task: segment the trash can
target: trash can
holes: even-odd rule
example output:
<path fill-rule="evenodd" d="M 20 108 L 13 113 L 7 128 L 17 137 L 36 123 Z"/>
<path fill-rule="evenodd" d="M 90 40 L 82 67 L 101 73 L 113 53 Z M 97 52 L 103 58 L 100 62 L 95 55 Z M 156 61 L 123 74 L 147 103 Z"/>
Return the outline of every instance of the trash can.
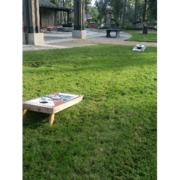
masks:
<path fill-rule="evenodd" d="M 147 26 L 144 26 L 143 29 L 143 34 L 147 34 Z"/>

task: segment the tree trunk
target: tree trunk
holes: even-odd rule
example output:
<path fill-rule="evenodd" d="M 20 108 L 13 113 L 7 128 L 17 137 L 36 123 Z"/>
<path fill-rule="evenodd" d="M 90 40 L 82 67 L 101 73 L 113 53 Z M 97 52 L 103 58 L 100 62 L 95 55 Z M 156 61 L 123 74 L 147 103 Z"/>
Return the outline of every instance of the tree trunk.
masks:
<path fill-rule="evenodd" d="M 102 0 L 100 0 L 100 25 L 102 22 Z"/>
<path fill-rule="evenodd" d="M 144 4 L 143 17 L 143 22 L 145 19 L 146 8 L 147 0 L 144 0 Z"/>
<path fill-rule="evenodd" d="M 136 21 L 137 9 L 137 0 L 135 0 L 135 8 L 134 19 L 134 23 Z"/>
<path fill-rule="evenodd" d="M 136 20 L 137 10 L 137 0 L 135 0 L 135 8 L 134 17 L 134 21 L 133 28 L 137 27 L 136 26 L 136 22 L 135 24 Z"/>
<path fill-rule="evenodd" d="M 117 27 L 116 25 L 117 19 L 116 21 L 117 15 L 117 8 L 115 8 L 115 27 Z M 115 0 L 115 4 L 116 6 L 116 1 L 118 0 Z"/>
<path fill-rule="evenodd" d="M 123 13 L 122 26 L 123 29 L 124 27 L 124 23 L 126 11 L 126 0 L 124 0 Z"/>

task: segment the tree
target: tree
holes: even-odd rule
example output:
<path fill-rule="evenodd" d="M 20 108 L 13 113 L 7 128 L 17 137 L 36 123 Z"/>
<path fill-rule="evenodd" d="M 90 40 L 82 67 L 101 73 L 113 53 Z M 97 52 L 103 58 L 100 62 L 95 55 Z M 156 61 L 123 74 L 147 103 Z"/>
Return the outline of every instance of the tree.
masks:
<path fill-rule="evenodd" d="M 89 10 L 88 9 L 88 5 L 89 7 L 91 5 L 91 1 L 93 0 L 85 0 L 85 11 Z"/>
<path fill-rule="evenodd" d="M 88 13 L 91 13 L 89 11 L 89 7 L 91 4 L 91 0 L 85 0 L 85 12 L 87 17 Z"/>
<path fill-rule="evenodd" d="M 149 0 L 126 0 L 126 6 L 124 22 L 126 21 L 127 22 L 142 21 L 143 19 L 143 15 L 144 13 L 146 17 L 147 11 L 145 10 L 147 9 L 148 1 Z M 145 6 L 145 1 L 147 1 L 147 2 Z M 146 6 L 146 9 L 145 8 Z"/>
<path fill-rule="evenodd" d="M 98 12 L 96 8 L 94 7 L 88 6 L 88 11 L 91 15 L 92 16 L 92 20 L 95 22 L 97 22 L 98 18 Z"/>
<path fill-rule="evenodd" d="M 126 0 L 124 0 L 123 11 L 123 15 L 122 24 L 122 28 L 124 28 L 124 23 L 126 10 Z"/>
<path fill-rule="evenodd" d="M 135 4 L 134 17 L 134 21 L 138 21 L 142 20 L 143 11 L 144 7 L 144 0 L 135 0 Z"/>
<path fill-rule="evenodd" d="M 75 0 L 64 0 L 63 5 L 65 7 L 67 7 L 72 8 L 73 6 L 73 1 Z"/>
<path fill-rule="evenodd" d="M 137 0 L 135 0 L 135 5 L 134 18 L 134 23 L 136 21 L 137 9 Z"/>
<path fill-rule="evenodd" d="M 51 0 L 49 1 L 56 5 L 58 4 L 57 1 L 58 0 Z"/>
<path fill-rule="evenodd" d="M 98 17 L 99 20 L 100 18 L 100 24 L 102 22 L 102 18 L 105 17 L 106 13 L 106 4 L 107 6 L 106 1 L 103 2 L 102 0 L 98 1 L 96 0 L 95 2 L 95 6 L 99 14 Z"/>
<path fill-rule="evenodd" d="M 149 0 L 148 4 L 148 8 L 149 16 L 151 20 L 155 20 L 156 22 L 157 18 L 157 0 Z"/>
<path fill-rule="evenodd" d="M 122 14 L 123 12 L 123 8 L 124 0 L 110 0 L 110 4 L 112 8 L 113 7 L 114 12 L 116 13 L 116 21 L 120 23 L 121 21 Z"/>
<path fill-rule="evenodd" d="M 132 22 L 134 19 L 134 0 L 127 0 L 126 11 L 126 18 L 128 22 Z"/>
<path fill-rule="evenodd" d="M 146 8 L 147 0 L 144 0 L 144 4 L 143 17 L 143 22 L 145 19 Z"/>

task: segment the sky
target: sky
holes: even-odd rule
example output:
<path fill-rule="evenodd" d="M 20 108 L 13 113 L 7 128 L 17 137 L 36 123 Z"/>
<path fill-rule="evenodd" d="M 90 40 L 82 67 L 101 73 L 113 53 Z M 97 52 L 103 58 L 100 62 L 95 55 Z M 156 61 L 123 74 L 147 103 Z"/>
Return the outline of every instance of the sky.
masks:
<path fill-rule="evenodd" d="M 92 6 L 94 6 L 95 0 L 92 0 L 91 5 Z"/>

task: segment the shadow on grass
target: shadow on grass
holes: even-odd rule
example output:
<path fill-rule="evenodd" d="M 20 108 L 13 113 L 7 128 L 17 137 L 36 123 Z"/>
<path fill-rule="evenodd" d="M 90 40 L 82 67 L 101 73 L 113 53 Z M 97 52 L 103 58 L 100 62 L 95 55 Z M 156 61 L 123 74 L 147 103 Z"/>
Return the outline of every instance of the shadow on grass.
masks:
<path fill-rule="evenodd" d="M 23 119 L 23 128 L 35 129 L 43 125 L 43 124 L 48 122 L 49 120 L 49 114 L 42 113 L 38 112 L 30 111 L 28 109 L 26 118 Z"/>
<path fill-rule="evenodd" d="M 25 148 L 33 153 L 25 153 L 24 158 L 26 167 L 31 166 L 27 171 L 36 172 L 35 168 L 41 171 L 47 172 L 49 166 L 41 166 L 41 164 L 52 163 L 53 172 L 68 175 L 63 178 L 68 180 L 69 169 L 67 170 L 67 165 L 72 171 L 79 170 L 75 173 L 81 174 L 82 179 L 86 179 L 83 174 L 86 174 L 87 167 L 91 173 L 96 173 L 100 176 L 101 168 L 105 169 L 106 177 L 111 177 L 112 175 L 121 176 L 127 179 L 133 179 L 133 176 L 138 176 L 142 179 L 144 179 L 148 176 L 153 175 L 152 179 L 156 179 L 156 136 L 157 138 L 156 129 L 156 105 L 151 103 L 144 106 L 140 103 L 133 108 L 134 105 L 122 106 L 116 107 L 112 110 L 108 110 L 105 106 L 99 110 L 95 108 L 91 109 L 88 114 L 84 105 L 81 108 L 81 114 L 75 118 L 70 117 L 71 110 L 67 110 L 57 122 L 57 126 L 52 126 L 52 128 L 48 128 L 44 127 L 41 132 L 37 131 L 42 135 L 37 136 L 34 130 L 31 131 L 32 135 L 30 139 L 27 138 L 27 144 Z M 38 120 L 37 116 L 39 115 L 42 119 L 47 117 L 39 113 L 30 113 L 30 117 L 32 117 L 32 127 L 28 124 L 25 125 L 26 128 L 34 129 L 38 127 L 36 120 Z M 41 173 L 42 179 L 50 179 L 50 173 L 49 175 Z M 36 173 L 32 174 L 33 179 L 39 179 Z M 117 166 L 111 166 L 108 164 L 114 164 Z M 39 125 L 43 123 L 39 118 L 40 122 Z M 33 142 L 33 138 L 37 140 Z M 34 164 L 33 158 L 36 160 Z M 62 171 L 58 172 L 60 168 Z M 28 145 L 30 144 L 32 149 Z M 34 142 L 36 142 L 35 147 Z"/>

